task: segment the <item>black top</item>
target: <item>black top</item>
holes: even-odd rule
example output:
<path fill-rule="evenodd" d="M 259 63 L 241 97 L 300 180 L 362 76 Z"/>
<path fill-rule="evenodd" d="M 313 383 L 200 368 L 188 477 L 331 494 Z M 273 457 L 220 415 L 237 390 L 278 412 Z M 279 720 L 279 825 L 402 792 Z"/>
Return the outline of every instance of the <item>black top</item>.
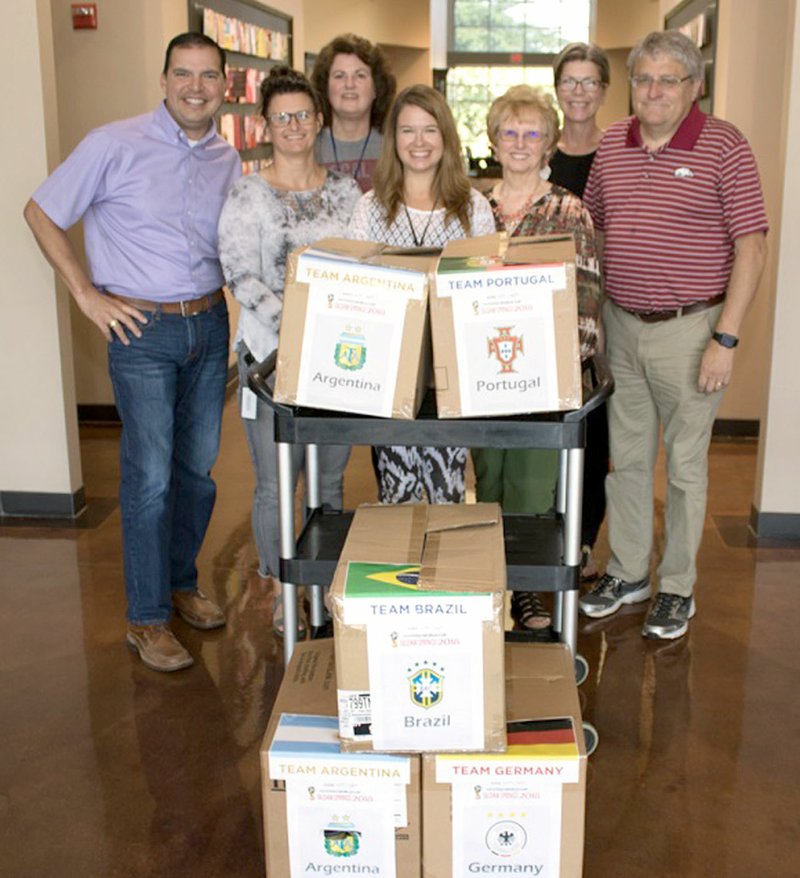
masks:
<path fill-rule="evenodd" d="M 551 170 L 550 182 L 555 183 L 565 188 L 580 198 L 582 198 L 594 157 L 596 152 L 582 155 L 568 155 L 557 148 L 549 162 Z"/>

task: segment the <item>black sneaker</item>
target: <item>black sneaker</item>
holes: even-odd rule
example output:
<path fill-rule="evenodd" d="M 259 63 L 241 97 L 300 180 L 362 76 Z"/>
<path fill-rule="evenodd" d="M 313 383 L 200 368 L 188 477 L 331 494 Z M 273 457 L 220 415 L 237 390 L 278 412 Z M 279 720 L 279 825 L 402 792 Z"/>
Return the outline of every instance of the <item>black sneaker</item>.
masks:
<path fill-rule="evenodd" d="M 688 622 L 695 614 L 695 606 L 693 597 L 683 597 L 674 594 L 659 592 L 647 616 L 642 631 L 643 636 L 654 639 L 673 640 L 682 636 L 688 631 Z"/>
<path fill-rule="evenodd" d="M 623 604 L 635 604 L 649 599 L 651 595 L 648 576 L 638 581 L 629 582 L 605 573 L 594 587 L 579 599 L 579 607 L 582 613 L 593 618 L 603 618 L 617 612 Z"/>

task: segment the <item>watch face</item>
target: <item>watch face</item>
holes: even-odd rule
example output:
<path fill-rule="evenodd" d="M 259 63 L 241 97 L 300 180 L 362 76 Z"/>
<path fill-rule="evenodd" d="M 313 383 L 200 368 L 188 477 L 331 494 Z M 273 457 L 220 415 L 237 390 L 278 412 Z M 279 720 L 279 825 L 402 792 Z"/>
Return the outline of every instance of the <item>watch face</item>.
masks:
<path fill-rule="evenodd" d="M 737 337 L 727 333 L 714 332 L 712 337 L 722 346 L 728 348 L 732 348 L 736 347 L 738 343 L 738 339 Z"/>

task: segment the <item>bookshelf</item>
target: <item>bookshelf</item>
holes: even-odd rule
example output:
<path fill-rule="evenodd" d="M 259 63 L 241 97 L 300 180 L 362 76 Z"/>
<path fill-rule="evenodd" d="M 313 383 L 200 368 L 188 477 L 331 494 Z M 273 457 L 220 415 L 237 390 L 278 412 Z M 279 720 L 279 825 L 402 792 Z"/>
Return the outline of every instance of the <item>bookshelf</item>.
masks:
<path fill-rule="evenodd" d="M 260 115 L 260 84 L 273 66 L 284 63 L 293 66 L 292 33 L 292 17 L 251 0 L 189 0 L 189 30 L 201 32 L 212 38 L 227 52 L 227 91 L 217 122 L 221 135 L 237 149 L 242 160 L 244 173 L 256 172 L 269 157 L 270 147 L 262 142 L 263 125 Z"/>

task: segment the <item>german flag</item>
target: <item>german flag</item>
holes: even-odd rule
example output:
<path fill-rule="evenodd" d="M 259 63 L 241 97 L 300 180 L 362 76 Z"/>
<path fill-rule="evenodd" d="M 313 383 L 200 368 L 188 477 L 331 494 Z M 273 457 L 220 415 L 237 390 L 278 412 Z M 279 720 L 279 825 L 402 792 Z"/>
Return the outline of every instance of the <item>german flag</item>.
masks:
<path fill-rule="evenodd" d="M 568 717 L 542 720 L 529 720 L 510 722 L 507 727 L 508 748 L 505 755 L 512 757 L 537 758 L 578 757 L 578 748 L 572 719 Z"/>

